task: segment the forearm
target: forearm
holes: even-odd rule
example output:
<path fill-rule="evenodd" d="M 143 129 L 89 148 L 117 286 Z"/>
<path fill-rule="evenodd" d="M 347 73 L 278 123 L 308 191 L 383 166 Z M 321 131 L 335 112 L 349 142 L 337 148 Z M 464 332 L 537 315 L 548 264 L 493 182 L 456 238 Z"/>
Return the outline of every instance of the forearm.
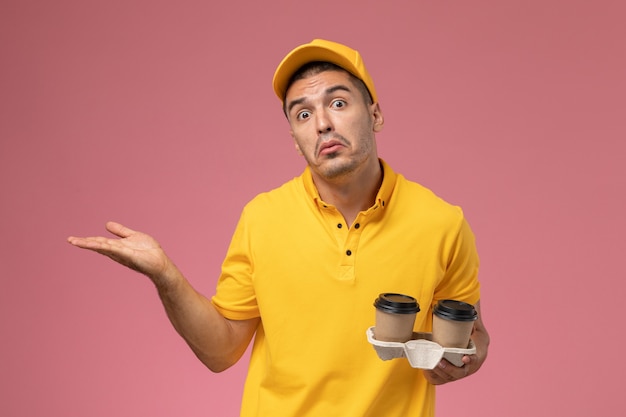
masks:
<path fill-rule="evenodd" d="M 168 257 L 155 239 L 144 233 L 136 231 L 115 222 L 107 222 L 106 229 L 117 237 L 112 239 L 103 237 L 68 237 L 68 242 L 75 246 L 102 254 L 123 265 L 149 277 L 155 285 L 170 320 L 177 331 L 187 342 L 196 355 L 207 367 L 216 372 L 222 371 L 236 362 L 245 351 L 259 322 L 258 318 L 249 320 L 235 321 L 228 320 L 219 313 L 208 299 L 197 292 Z"/>
<path fill-rule="evenodd" d="M 171 265 L 163 276 L 153 281 L 157 284 L 157 289 L 167 314 L 176 331 L 180 334 L 200 360 L 213 372 L 220 372 L 235 364 L 245 351 L 256 328 L 256 323 L 249 321 L 234 322 L 223 317 L 215 308 L 209 299 L 196 291 L 175 266 Z"/>
<path fill-rule="evenodd" d="M 474 343 L 476 347 L 476 354 L 477 360 L 475 366 L 474 372 L 477 371 L 486 359 L 487 358 L 489 343 L 490 345 L 490 337 L 482 319 L 482 314 L 480 306 L 480 301 L 475 306 L 478 314 L 478 318 L 475 323 L 474 329 L 472 333 L 471 338 Z"/>

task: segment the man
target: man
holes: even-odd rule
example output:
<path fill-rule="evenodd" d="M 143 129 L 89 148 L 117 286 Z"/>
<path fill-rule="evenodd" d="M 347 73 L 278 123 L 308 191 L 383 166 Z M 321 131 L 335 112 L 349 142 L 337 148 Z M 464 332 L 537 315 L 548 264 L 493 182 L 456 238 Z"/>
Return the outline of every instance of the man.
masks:
<path fill-rule="evenodd" d="M 259 195 L 245 206 L 224 262 L 215 297 L 209 299 L 196 292 L 152 237 L 115 223 L 107 223 L 107 229 L 121 239 L 69 237 L 70 244 L 107 255 L 116 261 L 148 276 L 155 284 L 172 324 L 199 358 L 211 371 L 220 372 L 237 362 L 255 335 L 240 415 L 273 417 L 336 416 L 434 416 L 434 386 L 463 378 L 476 372 L 485 360 L 490 338 L 480 317 L 478 261 L 472 233 L 459 208 L 447 204 L 425 188 L 395 173 L 377 154 L 375 135 L 385 124 L 374 86 L 358 52 L 335 42 L 316 40 L 292 50 L 274 72 L 274 89 L 283 106 L 297 150 L 308 163 L 302 175 L 269 192 Z M 472 336 L 477 352 L 463 357 L 463 367 L 457 367 L 444 360 L 432 372 L 412 368 L 404 358 L 381 362 L 364 333 L 374 322 L 373 300 L 382 292 L 398 292 L 416 297 L 421 307 L 414 330 L 431 331 L 433 306 L 439 299 L 455 299 L 474 304 L 479 313 Z"/>

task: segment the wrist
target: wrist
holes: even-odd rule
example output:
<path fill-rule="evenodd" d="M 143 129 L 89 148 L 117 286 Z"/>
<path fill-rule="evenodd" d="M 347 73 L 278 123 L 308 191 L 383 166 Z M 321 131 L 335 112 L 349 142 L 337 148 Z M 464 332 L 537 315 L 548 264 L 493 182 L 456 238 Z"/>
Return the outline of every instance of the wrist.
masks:
<path fill-rule="evenodd" d="M 177 291 L 184 279 L 178 268 L 168 259 L 167 260 L 165 266 L 161 270 L 161 271 L 149 277 L 154 284 L 159 294 L 164 295 Z"/>

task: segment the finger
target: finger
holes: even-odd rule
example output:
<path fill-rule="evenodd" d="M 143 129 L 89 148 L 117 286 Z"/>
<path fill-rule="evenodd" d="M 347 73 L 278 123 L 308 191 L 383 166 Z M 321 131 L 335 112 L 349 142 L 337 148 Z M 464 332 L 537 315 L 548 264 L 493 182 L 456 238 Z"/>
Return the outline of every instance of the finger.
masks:
<path fill-rule="evenodd" d="M 448 381 L 442 378 L 433 370 L 424 370 L 424 375 L 428 381 L 434 385 L 439 385 L 444 383 Z"/>
<path fill-rule="evenodd" d="M 110 221 L 106 223 L 106 229 L 113 234 L 119 237 L 124 238 L 128 237 L 133 234 L 137 232 L 135 231 L 122 225 L 122 224 L 115 222 Z"/>
<path fill-rule="evenodd" d="M 84 249 L 97 250 L 107 250 L 111 248 L 111 240 L 107 238 L 101 237 L 85 237 L 87 238 L 73 237 L 73 236 L 68 238 L 68 242 L 73 245 Z"/>
<path fill-rule="evenodd" d="M 459 367 L 452 364 L 445 360 L 442 360 L 435 369 L 438 375 L 445 380 L 450 381 L 454 381 L 465 377 L 469 375 L 470 370 L 470 366 L 464 363 L 463 365 Z"/>
<path fill-rule="evenodd" d="M 71 236 L 67 238 L 67 241 L 74 246 L 80 247 L 83 248 L 91 243 L 89 243 L 89 242 L 96 238 L 90 237 L 86 238 Z"/>
<path fill-rule="evenodd" d="M 440 380 L 445 381 L 453 381 L 455 378 L 452 373 L 455 371 L 454 366 L 448 363 L 445 359 L 440 361 L 438 365 L 432 370 L 433 374 Z"/>
<path fill-rule="evenodd" d="M 478 356 L 474 354 L 472 355 L 467 355 L 463 356 L 462 361 L 464 365 L 468 370 L 471 368 L 476 368 L 476 364 L 478 364 L 479 363 Z M 473 372 L 471 370 L 467 372 Z"/>

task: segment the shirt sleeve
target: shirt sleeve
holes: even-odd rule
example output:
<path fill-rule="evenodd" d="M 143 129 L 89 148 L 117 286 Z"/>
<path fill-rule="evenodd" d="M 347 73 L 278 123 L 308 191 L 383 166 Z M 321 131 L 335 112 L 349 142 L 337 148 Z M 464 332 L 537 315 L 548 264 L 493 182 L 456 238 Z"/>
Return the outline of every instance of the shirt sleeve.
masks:
<path fill-rule="evenodd" d="M 260 316 L 254 286 L 254 266 L 247 222 L 244 209 L 234 233 L 222 267 L 220 277 L 217 284 L 216 294 L 211 299 L 212 303 L 224 317 L 234 320 L 244 320 Z"/>
<path fill-rule="evenodd" d="M 445 299 L 452 299 L 469 303 L 474 304 L 480 300 L 480 284 L 478 279 L 479 265 L 479 259 L 476 247 L 474 235 L 469 225 L 464 217 L 461 217 L 460 223 L 449 247 L 445 273 L 443 278 L 435 290 L 433 302 L 435 303 L 440 300 Z"/>

